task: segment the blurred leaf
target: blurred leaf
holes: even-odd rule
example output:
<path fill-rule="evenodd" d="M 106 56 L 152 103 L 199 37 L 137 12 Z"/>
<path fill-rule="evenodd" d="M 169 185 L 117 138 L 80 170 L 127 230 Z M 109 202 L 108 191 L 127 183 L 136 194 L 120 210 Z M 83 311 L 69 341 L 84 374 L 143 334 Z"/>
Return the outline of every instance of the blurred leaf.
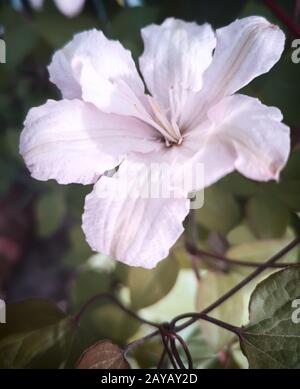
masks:
<path fill-rule="evenodd" d="M 241 347 L 249 362 L 250 368 L 259 369 L 300 369 L 300 325 L 292 322 L 292 302 L 300 297 L 300 267 L 286 269 L 278 272 L 269 277 L 258 285 L 252 295 L 249 307 L 250 319 L 250 324 L 242 330 Z"/>
<path fill-rule="evenodd" d="M 91 256 L 92 252 L 89 246 L 86 242 L 82 229 L 80 225 L 76 225 L 70 229 L 70 249 L 64 258 L 63 262 L 66 266 L 70 266 L 74 267 L 87 261 L 87 259 Z"/>
<path fill-rule="evenodd" d="M 147 369 L 155 367 L 158 365 L 161 355 L 163 351 L 163 347 L 162 343 L 160 339 L 153 338 L 153 339 L 141 345 L 133 350 L 133 355 L 137 362 L 138 362 L 139 368 L 143 369 Z"/>
<path fill-rule="evenodd" d="M 107 272 L 103 272 L 92 269 L 86 267 L 82 269 L 81 268 L 75 279 L 72 287 L 70 292 L 71 296 L 72 305 L 74 309 L 78 309 L 84 304 L 91 298 L 97 294 L 101 293 L 106 292 L 110 289 L 111 283 L 111 276 Z"/>
<path fill-rule="evenodd" d="M 240 15 L 240 17 L 246 17 L 255 15 L 259 15 L 263 16 L 269 20 L 271 22 L 278 23 L 278 19 L 276 17 L 271 11 L 264 3 L 259 0 L 248 0 L 245 7 Z"/>
<path fill-rule="evenodd" d="M 119 11 L 116 16 L 112 19 L 111 24 L 111 34 L 112 38 L 117 39 L 127 48 L 132 51 L 133 57 L 136 58 L 141 54 L 143 48 L 141 36 L 141 29 L 149 24 L 157 22 L 158 12 L 157 8 L 147 7 L 137 7 L 133 8 L 124 8 Z"/>
<path fill-rule="evenodd" d="M 206 22 L 211 23 L 214 27 L 218 27 L 223 26 L 231 22 L 236 19 L 241 11 L 245 5 L 245 0 L 233 0 L 225 2 L 222 0 L 216 0 L 212 3 L 208 1 L 204 1 L 186 0 L 184 2 L 179 0 L 180 1 L 176 1 L 176 7 L 174 6 L 171 8 L 171 12 L 176 14 L 174 16 L 187 20 L 196 21 L 201 24 Z"/>
<path fill-rule="evenodd" d="M 254 234 L 260 239 L 279 238 L 283 236 L 286 230 L 289 220 L 289 211 L 287 207 L 280 201 L 273 196 L 263 195 L 258 195 L 249 199 L 247 206 L 247 220 Z"/>
<path fill-rule="evenodd" d="M 96 24 L 100 23 L 97 19 L 85 14 L 80 15 L 80 17 L 70 19 L 59 13 L 51 5 L 45 4 L 47 8 L 44 12 L 37 13 L 32 23 L 33 28 L 39 36 L 43 38 L 52 46 L 57 49 L 60 48 L 73 38 L 73 36 L 77 33 L 88 30 L 93 28 L 102 27 Z"/>
<path fill-rule="evenodd" d="M 1 368 L 8 368 L 59 367 L 65 360 L 72 338 L 73 328 L 69 318 L 54 305 L 48 302 L 41 300 L 30 300 L 13 304 L 7 306 L 7 324 L 0 327 L 0 364 Z"/>
<path fill-rule="evenodd" d="M 259 92 L 259 96 L 266 105 L 279 107 L 283 114 L 285 123 L 296 127 L 299 125 L 300 117 L 300 113 L 298 107 L 298 102 L 300 99 L 300 90 L 299 86 L 300 82 L 300 76 L 299 67 L 291 61 L 291 54 L 287 53 L 279 62 L 271 73 L 266 76 L 264 84 L 262 88 Z"/>
<path fill-rule="evenodd" d="M 241 276 L 232 272 L 227 274 L 208 271 L 202 278 L 199 283 L 197 297 L 197 311 L 201 311 L 227 292 L 239 282 L 241 281 Z M 243 292 L 238 292 L 228 301 L 227 301 L 211 312 L 211 316 L 234 325 L 239 326 L 245 321 L 246 306 L 244 304 Z M 220 351 L 225 345 L 229 343 L 233 336 L 231 333 L 213 324 L 201 319 L 200 323 L 203 333 L 203 335 L 208 344 L 216 351 Z"/>
<path fill-rule="evenodd" d="M 300 179 L 297 180 L 283 181 L 278 185 L 278 186 L 276 194 L 281 201 L 291 210 L 294 211 L 300 211 Z"/>
<path fill-rule="evenodd" d="M 37 213 L 38 231 L 41 236 L 47 237 L 53 234 L 61 225 L 65 216 L 66 209 L 65 204 L 65 200 L 63 195 L 59 190 L 51 192 L 48 192 L 42 195 L 39 199 L 37 205 Z"/>
<path fill-rule="evenodd" d="M 124 352 L 117 346 L 110 341 L 106 340 L 97 343 L 85 351 L 80 358 L 77 365 L 77 369 L 130 369 L 130 367 L 124 356 Z"/>
<path fill-rule="evenodd" d="M 259 187 L 258 183 L 249 179 L 246 178 L 237 172 L 234 172 L 224 177 L 217 185 L 221 190 L 227 191 L 235 195 L 243 196 L 246 197 L 254 194 L 258 191 Z"/>
<path fill-rule="evenodd" d="M 197 291 L 197 281 L 193 270 L 189 269 L 181 269 L 179 273 L 175 284 L 170 292 L 164 297 L 151 306 L 144 308 L 140 311 L 141 316 L 153 322 L 169 321 L 175 316 L 191 311 L 195 311 L 195 299 Z"/>
<path fill-rule="evenodd" d="M 287 233 L 283 238 L 279 239 L 272 239 L 256 241 L 248 242 L 239 244 L 231 247 L 226 253 L 226 257 L 237 260 L 241 261 L 254 262 L 264 262 L 266 261 L 281 250 L 295 238 L 294 233 L 288 229 Z M 296 263 L 298 259 L 297 255 L 295 251 L 291 251 L 282 258 L 281 262 L 287 262 Z M 252 268 L 235 266 L 234 270 L 240 274 L 248 275 Z M 256 282 L 260 281 L 258 279 Z"/>
<path fill-rule="evenodd" d="M 299 170 L 300 162 L 300 149 L 298 146 L 298 148 L 294 150 L 291 154 L 286 166 L 283 171 L 282 174 L 282 178 L 283 182 L 288 181 L 299 181 L 300 179 L 300 168 Z"/>
<path fill-rule="evenodd" d="M 105 303 L 106 304 L 99 307 L 99 305 L 92 309 L 86 315 L 86 319 L 83 321 L 97 337 L 99 339 L 111 339 L 115 342 L 122 345 L 128 343 L 128 341 L 138 330 L 141 324 L 140 322 L 134 319 L 118 307 L 114 305 Z"/>
<path fill-rule="evenodd" d="M 131 304 L 133 309 L 137 310 L 153 304 L 161 299 L 170 292 L 176 281 L 178 273 L 178 264 L 174 258 L 167 258 L 159 263 L 156 268 L 149 270 L 138 268 L 130 268 L 128 278 L 128 286 L 130 290 Z"/>
<path fill-rule="evenodd" d="M 240 244 L 233 246 L 226 252 L 226 256 L 233 259 L 249 261 L 258 262 L 264 262 L 279 251 L 294 239 L 294 235 L 289 229 L 287 233 L 283 238 L 279 239 L 274 239 L 255 241 Z M 295 262 L 297 257 L 296 252 L 291 252 L 284 256 L 282 261 L 288 261 Z"/>
<path fill-rule="evenodd" d="M 205 369 L 211 366 L 221 368 L 216 352 L 211 349 L 205 340 L 202 333 L 200 326 L 197 326 L 191 330 L 190 334 L 188 334 L 186 338 L 186 342 L 189 348 L 193 361 L 195 369 Z M 180 348 L 180 354 L 184 357 L 184 352 Z"/>
<path fill-rule="evenodd" d="M 1 23 L 3 23 L 5 29 L 5 33 L 4 37 L 6 44 L 7 57 L 5 66 L 6 66 L 12 69 L 19 65 L 31 52 L 37 43 L 38 41 L 38 37 L 33 30 L 30 23 L 17 12 L 13 10 L 9 7 L 2 7 L 1 12 Z"/>
<path fill-rule="evenodd" d="M 19 131 L 16 130 L 12 128 L 9 128 L 6 132 L 5 140 L 6 142 L 7 147 L 9 151 L 12 156 L 19 160 L 20 158 L 19 149 L 20 135 Z"/>
<path fill-rule="evenodd" d="M 243 243 L 256 241 L 256 238 L 249 228 L 249 226 L 244 223 L 242 223 L 230 231 L 227 236 L 227 240 L 231 246 L 235 246 L 240 244 Z"/>
<path fill-rule="evenodd" d="M 240 219 L 240 212 L 239 207 L 233 196 L 229 193 L 223 191 L 217 187 L 213 186 L 205 190 L 204 199 L 204 205 L 201 209 L 197 210 L 197 219 L 198 223 L 202 225 L 211 231 L 215 232 L 226 233 L 238 223 Z"/>

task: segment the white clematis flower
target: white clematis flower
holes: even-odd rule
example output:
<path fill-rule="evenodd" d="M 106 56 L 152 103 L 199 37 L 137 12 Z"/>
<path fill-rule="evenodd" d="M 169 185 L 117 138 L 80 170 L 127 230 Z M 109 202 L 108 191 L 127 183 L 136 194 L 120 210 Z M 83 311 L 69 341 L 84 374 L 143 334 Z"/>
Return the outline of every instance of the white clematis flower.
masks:
<path fill-rule="evenodd" d="M 54 0 L 54 2 L 61 13 L 63 13 L 65 16 L 72 17 L 76 16 L 80 13 L 83 8 L 85 1 L 86 0 Z M 35 9 L 37 10 L 41 10 L 43 6 L 44 2 L 44 0 L 29 0 L 30 5 Z"/>
<path fill-rule="evenodd" d="M 138 161 L 148 165 L 155 162 L 166 163 L 171 167 L 186 166 L 192 167 L 197 163 L 204 163 L 205 182 L 203 186 L 209 186 L 227 174 L 235 170 L 252 179 L 264 181 L 277 179 L 288 158 L 290 147 L 290 129 L 282 123 L 282 115 L 277 108 L 264 106 L 258 99 L 234 93 L 258 76 L 269 71 L 282 55 L 285 39 L 282 31 L 261 17 L 247 17 L 214 32 L 208 24 L 200 25 L 170 18 L 161 25 L 150 25 L 142 30 L 145 49 L 140 59 L 140 70 L 150 95 L 146 94 L 144 85 L 129 52 L 119 42 L 106 39 L 102 32 L 94 30 L 79 34 L 61 50 L 56 53 L 49 68 L 50 78 L 62 92 L 62 101 L 48 101 L 44 105 L 30 110 L 21 137 L 20 151 L 33 177 L 40 180 L 56 179 L 61 184 L 76 183 L 95 184 L 94 190 L 87 196 L 83 218 L 83 228 L 88 242 L 94 250 L 111 256 L 129 265 L 151 268 L 168 255 L 169 250 L 183 231 L 182 223 L 189 211 L 187 192 L 201 189 L 193 185 L 173 198 L 145 198 L 136 184 L 135 174 L 130 175 L 129 188 L 138 192 L 134 198 L 116 198 L 113 193 L 118 182 L 124 180 L 125 172 L 134 171 L 133 166 Z M 120 164 L 118 172 L 111 177 L 102 174 Z"/>

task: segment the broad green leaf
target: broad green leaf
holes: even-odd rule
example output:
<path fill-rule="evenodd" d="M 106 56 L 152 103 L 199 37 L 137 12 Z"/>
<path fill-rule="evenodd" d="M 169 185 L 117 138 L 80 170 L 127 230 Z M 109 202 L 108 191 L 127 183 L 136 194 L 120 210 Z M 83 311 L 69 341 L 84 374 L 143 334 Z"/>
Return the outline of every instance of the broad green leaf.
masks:
<path fill-rule="evenodd" d="M 199 283 L 197 295 L 197 311 L 201 311 L 212 303 L 241 281 L 241 276 L 232 272 L 227 274 L 208 271 L 202 278 Z M 237 293 L 230 299 L 211 312 L 211 316 L 234 325 L 239 326 L 247 321 L 247 314 L 243 291 Z M 220 351 L 233 337 L 232 333 L 225 330 L 213 324 L 201 319 L 200 323 L 203 333 L 204 338 L 214 351 Z"/>
<path fill-rule="evenodd" d="M 239 222 L 240 218 L 240 210 L 238 205 L 234 198 L 230 193 L 220 190 L 216 185 L 205 190 L 204 197 L 204 205 L 201 209 L 197 210 L 197 220 L 199 224 L 203 226 L 209 230 L 214 232 L 227 233 L 231 229 Z"/>
<path fill-rule="evenodd" d="M 279 239 L 272 239 L 248 242 L 232 246 L 226 253 L 227 257 L 232 259 L 256 262 L 264 262 L 272 256 L 278 252 L 295 238 L 295 237 L 292 231 L 288 229 L 286 234 L 283 238 Z M 296 262 L 297 256 L 295 252 L 291 252 L 284 256 L 280 262 L 288 261 L 292 262 Z"/>
<path fill-rule="evenodd" d="M 38 229 L 40 236 L 47 237 L 53 234 L 61 225 L 65 216 L 66 209 L 65 200 L 63 194 L 59 190 L 51 192 L 47 192 L 40 197 L 37 204 L 37 215 Z"/>
<path fill-rule="evenodd" d="M 58 367 L 66 361 L 69 349 L 72 342 L 74 330 L 70 319 L 54 305 L 48 302 L 41 300 L 30 300 L 13 304 L 7 306 L 7 324 L 0 326 L 0 368 L 11 368 Z"/>
<path fill-rule="evenodd" d="M 258 285 L 252 294 L 249 309 L 250 324 L 242 330 L 241 345 L 242 349 L 248 360 L 250 368 L 259 369 L 300 369 L 300 325 L 292 321 L 292 315 L 294 310 L 292 306 L 293 301 L 300 298 L 300 266 L 279 271 L 273 274 Z"/>
<path fill-rule="evenodd" d="M 142 309 L 140 312 L 141 316 L 154 322 L 169 321 L 176 316 L 187 312 L 195 310 L 195 299 L 197 291 L 197 282 L 193 270 L 189 269 L 182 269 L 179 273 L 175 284 L 171 291 L 164 297 L 152 305 Z"/>
<path fill-rule="evenodd" d="M 83 323 L 88 328 L 93 332 L 98 339 L 106 339 L 108 338 L 121 345 L 125 345 L 129 340 L 138 330 L 141 324 L 139 321 L 133 318 L 126 313 L 121 310 L 118 306 L 111 304 L 104 304 L 100 305 L 95 304 L 95 308 L 90 310 L 90 312 L 86 314 L 86 318 L 84 318 Z"/>
<path fill-rule="evenodd" d="M 129 363 L 127 361 L 124 356 L 124 353 L 119 347 L 108 340 L 104 340 L 106 341 L 101 341 L 92 346 L 85 351 L 80 358 L 77 365 L 77 369 L 130 369 Z"/>
<path fill-rule="evenodd" d="M 248 201 L 247 208 L 247 221 L 253 232 L 258 238 L 262 239 L 279 238 L 283 236 L 286 230 L 289 220 L 289 211 L 285 204 L 284 204 L 273 196 L 263 195 L 258 195 L 253 197 Z"/>
<path fill-rule="evenodd" d="M 158 301 L 168 294 L 175 284 L 178 273 L 178 265 L 175 259 L 169 257 L 158 264 L 154 269 L 148 270 L 140 268 L 130 268 L 128 276 L 128 286 L 130 290 L 131 304 L 133 309 L 137 310 L 151 305 Z"/>

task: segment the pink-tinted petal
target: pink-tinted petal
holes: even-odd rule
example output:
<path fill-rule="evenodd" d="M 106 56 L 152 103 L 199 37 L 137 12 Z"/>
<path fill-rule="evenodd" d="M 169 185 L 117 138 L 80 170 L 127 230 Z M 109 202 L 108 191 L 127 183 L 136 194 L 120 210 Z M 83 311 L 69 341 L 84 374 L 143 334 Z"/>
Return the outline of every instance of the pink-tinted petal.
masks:
<path fill-rule="evenodd" d="M 41 10 L 43 6 L 44 0 L 29 0 L 29 2 L 32 8 L 34 8 L 36 10 Z"/>
<path fill-rule="evenodd" d="M 83 218 L 83 228 L 88 242 L 93 250 L 109 255 L 118 260 L 129 265 L 147 268 L 153 268 L 161 260 L 167 256 L 170 248 L 183 232 L 183 222 L 189 210 L 189 201 L 185 198 L 149 198 L 143 194 L 144 186 L 139 179 L 130 173 L 132 169 L 129 165 L 129 178 L 125 174 L 124 168 L 122 164 L 117 174 L 112 177 L 101 177 L 91 194 L 87 196 Z M 124 189 L 123 195 L 118 196 L 120 187 Z"/>
<path fill-rule="evenodd" d="M 55 3 L 58 9 L 65 15 L 69 17 L 73 17 L 79 14 L 84 6 L 85 0 L 54 0 Z"/>
<path fill-rule="evenodd" d="M 169 17 L 162 25 L 153 25 L 148 26 L 142 30 L 142 36 L 144 41 L 145 49 L 140 61 L 140 67 L 148 88 L 153 96 L 164 110 L 172 117 L 176 119 L 180 114 L 187 95 L 191 91 L 197 91 L 201 89 L 202 85 L 202 76 L 204 71 L 210 64 L 212 57 L 212 52 L 215 46 L 215 37 L 210 25 L 207 24 L 200 26 L 195 23 L 187 22 Z"/>
<path fill-rule="evenodd" d="M 49 67 L 50 80 L 57 85 L 65 98 L 82 98 L 86 101 L 92 103 L 105 112 L 135 116 L 142 116 L 144 109 L 141 100 L 144 99 L 144 85 L 138 74 L 133 60 L 129 51 L 124 49 L 121 44 L 117 41 L 108 40 L 101 31 L 92 30 L 75 35 L 73 40 L 62 49 L 55 53 L 52 62 Z"/>
<path fill-rule="evenodd" d="M 192 127 L 201 121 L 211 105 L 215 104 L 225 96 L 233 94 L 258 76 L 269 71 L 279 59 L 284 48 L 285 37 L 283 32 L 276 26 L 270 23 L 263 17 L 254 16 L 238 20 L 223 28 L 217 30 L 217 44 L 211 65 L 204 74 L 203 81 L 203 87 L 201 91 L 190 98 L 186 105 L 185 116 L 182 123 L 186 126 Z"/>
<path fill-rule="evenodd" d="M 266 181 L 273 179 L 278 179 L 280 172 L 287 162 L 290 150 L 290 131 L 288 127 L 282 123 L 282 116 L 280 110 L 274 107 L 268 107 L 264 105 L 257 99 L 251 98 L 247 96 L 237 94 L 231 97 L 227 97 L 209 111 L 208 115 L 215 126 L 215 135 L 226 144 L 235 148 L 236 157 L 234 165 L 237 170 L 247 177 L 255 180 Z"/>
<path fill-rule="evenodd" d="M 95 182 L 103 172 L 114 167 L 121 161 L 125 154 L 131 151 L 148 152 L 161 146 L 156 140 L 154 131 L 142 122 L 137 119 L 115 115 L 104 114 L 92 105 L 78 100 L 63 100 L 58 102 L 51 100 L 44 105 L 30 110 L 25 122 L 25 127 L 21 136 L 20 151 L 33 177 L 42 180 L 55 179 L 61 184 L 74 183 L 90 184 Z"/>

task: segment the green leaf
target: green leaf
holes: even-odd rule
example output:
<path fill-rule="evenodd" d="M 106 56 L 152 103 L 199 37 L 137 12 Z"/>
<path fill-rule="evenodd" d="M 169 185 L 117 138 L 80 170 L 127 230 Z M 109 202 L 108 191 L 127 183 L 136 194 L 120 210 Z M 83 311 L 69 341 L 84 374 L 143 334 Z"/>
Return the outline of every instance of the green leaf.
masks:
<path fill-rule="evenodd" d="M 298 86 L 300 82 L 300 76 L 299 67 L 291 61 L 291 54 L 289 51 L 265 78 L 265 82 L 262 89 L 259 92 L 259 97 L 267 106 L 275 106 L 281 109 L 282 112 L 285 119 L 285 123 L 297 128 L 299 123 L 300 117 L 298 106 L 298 102 L 300 99 L 300 90 Z"/>
<path fill-rule="evenodd" d="M 119 307 L 112 304 L 107 304 L 100 306 L 99 305 L 92 309 L 86 314 L 86 318 L 83 319 L 83 324 L 93 332 L 98 339 L 111 339 L 118 344 L 124 344 L 128 343 L 129 339 L 137 332 L 141 324 L 139 321 L 133 318 L 126 313 L 122 311 Z"/>
<path fill-rule="evenodd" d="M 76 225 L 70 229 L 70 249 L 66 255 L 63 259 L 64 265 L 74 267 L 83 263 L 87 261 L 87 259 L 91 256 L 92 252 L 89 246 L 86 242 L 82 229 L 80 225 Z"/>
<path fill-rule="evenodd" d="M 289 220 L 289 211 L 285 204 L 284 204 L 273 196 L 263 195 L 258 195 L 249 199 L 247 206 L 247 219 L 248 223 L 256 237 L 263 239 L 275 238 L 279 238 L 283 236 L 286 230 Z"/>
<path fill-rule="evenodd" d="M 209 230 L 215 232 L 226 233 L 238 223 L 240 219 L 240 210 L 238 205 L 235 199 L 230 193 L 223 191 L 216 186 L 205 189 L 204 198 L 204 205 L 201 209 L 197 210 L 197 221 L 203 226 Z"/>
<path fill-rule="evenodd" d="M 130 369 L 130 366 L 124 356 L 124 353 L 119 347 L 108 340 L 104 340 L 106 341 L 101 341 L 92 346 L 83 353 L 78 362 L 77 367 L 79 369 Z"/>
<path fill-rule="evenodd" d="M 293 322 L 292 317 L 293 311 L 292 304 L 295 299 L 299 299 L 300 295 L 300 266 L 279 271 L 273 274 L 258 285 L 252 294 L 249 309 L 250 322 L 248 326 L 242 329 L 241 345 L 242 349 L 248 360 L 250 368 L 259 369 L 300 369 L 300 325 Z"/>
<path fill-rule="evenodd" d="M 142 316 L 154 322 L 169 321 L 175 316 L 189 312 L 194 311 L 195 307 L 195 298 L 197 290 L 197 282 L 194 271 L 190 269 L 181 269 L 178 274 L 178 276 L 175 284 L 171 291 L 164 297 L 151 306 L 142 309 L 140 313 Z"/>
<path fill-rule="evenodd" d="M 6 44 L 7 57 L 5 66 L 9 66 L 9 69 L 13 69 L 17 66 L 31 53 L 38 41 L 38 37 L 33 30 L 30 23 L 17 12 L 13 10 L 9 7 L 1 7 L 1 24 L 3 23 L 5 29 L 5 33 L 4 37 Z"/>
<path fill-rule="evenodd" d="M 74 280 L 73 285 L 70 292 L 73 309 L 77 310 L 91 298 L 97 294 L 101 293 L 106 292 L 110 289 L 112 280 L 111 275 L 107 272 L 102 272 L 98 270 L 91 268 L 87 265 L 80 269 Z"/>
<path fill-rule="evenodd" d="M 178 265 L 175 259 L 169 257 L 158 264 L 156 268 L 149 270 L 138 268 L 130 268 L 128 276 L 128 286 L 130 290 L 131 304 L 133 309 L 137 310 L 151 305 L 158 301 L 168 294 L 175 284 L 178 273 Z"/>
<path fill-rule="evenodd" d="M 217 185 L 221 190 L 227 191 L 235 195 L 246 197 L 254 194 L 258 192 L 259 187 L 258 183 L 246 178 L 237 172 L 234 172 L 224 177 Z"/>
<path fill-rule="evenodd" d="M 65 204 L 65 200 L 63 195 L 59 190 L 51 192 L 48 192 L 42 195 L 39 199 L 37 205 L 37 215 L 38 229 L 40 236 L 47 237 L 51 235 L 60 227 L 65 216 L 66 209 Z"/>
<path fill-rule="evenodd" d="M 49 44 L 56 48 L 60 48 L 70 40 L 73 38 L 74 34 L 93 28 L 99 26 L 99 21 L 91 16 L 83 14 L 75 18 L 67 18 L 58 12 L 54 7 L 47 3 L 44 12 L 36 13 L 33 21 L 32 22 L 32 29 Z"/>
<path fill-rule="evenodd" d="M 279 184 L 277 189 L 277 193 L 276 193 L 278 197 L 290 210 L 295 211 L 300 211 L 300 179 L 296 179 L 298 180 L 284 180 Z"/>
<path fill-rule="evenodd" d="M 113 39 L 121 40 L 119 41 L 132 52 L 133 57 L 136 58 L 141 54 L 143 48 L 142 41 L 140 37 L 140 30 L 144 27 L 152 23 L 157 22 L 158 12 L 157 8 L 151 7 L 138 7 L 130 8 L 126 7 L 119 11 L 113 18 L 111 22 L 111 35 Z"/>
<path fill-rule="evenodd" d="M 257 262 L 264 262 L 279 251 L 286 245 L 295 237 L 293 233 L 289 230 L 288 230 L 286 235 L 280 239 L 272 239 L 256 241 L 247 242 L 239 244 L 233 246 L 226 252 L 226 256 L 233 259 Z M 295 252 L 291 252 L 284 256 L 281 262 L 288 261 L 295 261 L 296 257 Z"/>
<path fill-rule="evenodd" d="M 72 341 L 73 333 L 73 329 L 70 319 L 54 305 L 48 302 L 41 300 L 30 300 L 13 304 L 7 306 L 7 324 L 0 327 L 0 368 L 20 368 L 48 367 L 58 368 L 66 359 L 67 352 Z"/>
<path fill-rule="evenodd" d="M 216 300 L 241 281 L 241 276 L 232 272 L 227 274 L 208 271 L 202 278 L 199 283 L 197 295 L 197 311 L 201 311 Z M 221 305 L 219 307 L 212 311 L 211 316 L 234 325 L 239 326 L 247 320 L 247 312 L 243 292 L 240 292 L 235 294 L 232 298 Z M 225 330 L 220 327 L 203 320 L 201 320 L 200 323 L 203 333 L 203 335 L 208 344 L 216 351 L 220 351 L 225 345 L 229 343 L 233 336 L 232 333 Z"/>

